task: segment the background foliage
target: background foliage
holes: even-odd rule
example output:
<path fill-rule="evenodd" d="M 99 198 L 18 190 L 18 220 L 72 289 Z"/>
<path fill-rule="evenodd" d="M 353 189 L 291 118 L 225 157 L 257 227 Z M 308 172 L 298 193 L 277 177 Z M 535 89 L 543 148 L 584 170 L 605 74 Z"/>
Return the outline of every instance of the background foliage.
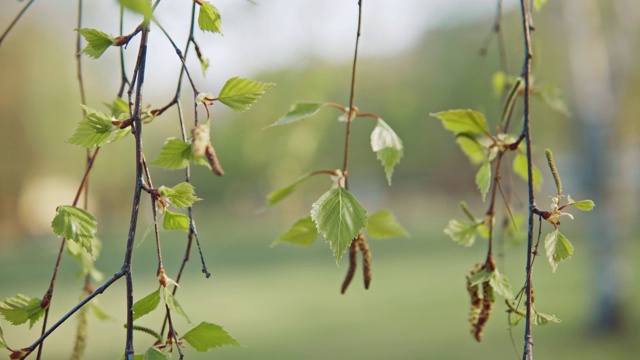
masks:
<path fill-rule="evenodd" d="M 199 223 L 213 278 L 201 279 L 197 266 L 192 266 L 184 288 L 196 290 L 180 302 L 193 313 L 212 313 L 247 349 L 218 349 L 220 358 L 290 358 L 365 357 L 374 359 L 427 357 L 432 358 L 505 358 L 512 355 L 506 321 L 500 322 L 498 311 L 486 330 L 484 343 L 477 345 L 467 333 L 467 299 L 463 288 L 465 268 L 476 261 L 482 251 L 462 251 L 441 232 L 449 219 L 458 216 L 457 200 L 465 198 L 471 208 L 482 209 L 474 182 L 474 169 L 429 112 L 455 108 L 475 108 L 494 122 L 500 114 L 499 100 L 492 95 L 491 78 L 499 63 L 495 51 L 482 58 L 478 52 L 493 20 L 489 17 L 455 21 L 427 32 L 408 50 L 384 56 L 362 58 L 356 104 L 387 119 L 404 142 L 406 154 L 394 172 L 393 188 L 388 187 L 376 156 L 369 151 L 353 151 L 351 160 L 360 164 L 350 172 L 352 191 L 368 209 L 392 208 L 413 238 L 376 242 L 374 280 L 368 293 L 357 286 L 344 298 L 337 287 L 345 269 L 328 266 L 331 253 L 320 241 L 309 250 L 283 246 L 269 250 L 268 245 L 294 220 L 308 213 L 308 207 L 328 186 L 327 180 L 311 179 L 283 205 L 261 213 L 266 194 L 314 168 L 337 168 L 344 136 L 331 111 L 320 112 L 317 119 L 281 129 L 265 127 L 277 120 L 294 100 L 346 102 L 349 62 L 329 61 L 309 56 L 283 67 L 250 75 L 255 79 L 279 84 L 242 118 L 229 112 L 213 121 L 222 123 L 212 135 L 227 175 L 213 180 L 205 168 L 195 168 L 194 185 L 202 200 Z M 82 169 L 84 153 L 62 141 L 70 136 L 80 115 L 74 70 L 72 31 L 58 36 L 51 28 L 74 22 L 59 15 L 45 21 L 34 11 L 5 42 L 0 53 L 0 168 L 0 299 L 14 294 L 16 289 L 35 295 L 46 286 L 47 264 L 52 263 L 57 243 L 48 231 L 56 206 L 71 199 Z M 629 358 L 640 349 L 636 340 L 640 332 L 640 290 L 633 255 L 638 253 L 637 237 L 640 232 L 637 217 L 640 129 L 637 122 L 640 67 L 636 62 L 640 19 L 622 5 L 611 6 L 600 1 L 600 32 L 605 35 L 612 62 L 616 110 L 609 125 L 612 138 L 607 155 L 613 170 L 604 174 L 612 203 L 597 210 L 611 212 L 617 232 L 616 249 L 623 312 L 620 331 L 614 335 L 594 330 L 597 311 L 593 294 L 596 251 L 582 245 L 558 277 L 542 265 L 536 271 L 536 290 L 546 295 L 540 307 L 559 316 L 564 323 L 536 332 L 536 354 L 545 358 Z M 132 139 L 125 139 L 100 156 L 90 187 L 105 246 L 97 267 L 107 274 L 116 271 L 123 248 L 129 203 L 113 194 L 128 194 L 133 165 L 129 155 Z M 567 94 L 571 112 L 575 113 L 571 64 L 566 8 L 552 0 L 536 18 L 536 81 L 553 83 Z M 583 118 L 566 118 L 534 100 L 534 140 L 540 148 L 535 161 L 543 169 L 543 148 L 553 148 L 564 179 L 576 179 L 565 188 L 580 188 L 581 165 L 589 160 L 576 144 L 583 139 Z M 114 302 L 124 284 L 118 284 L 98 300 L 115 321 L 93 323 L 89 346 L 106 359 L 120 353 L 108 334 L 121 332 L 124 310 Z M 112 99 L 117 67 L 116 53 L 106 53 L 100 63 L 85 61 L 90 105 L 105 112 L 98 99 Z M 136 250 L 136 277 L 154 279 L 152 242 L 147 240 Z M 144 130 L 159 141 L 146 143 L 148 154 L 158 154 L 164 138 L 177 129 L 167 129 L 170 112 Z M 75 268 L 67 262 L 63 270 L 59 304 L 75 302 L 79 284 L 72 278 Z M 517 14 L 507 14 L 504 23 L 510 56 L 520 56 L 519 30 Z M 71 322 L 53 336 L 50 347 L 57 359 L 69 356 L 65 338 L 74 331 Z M 368 149 L 372 125 L 355 124 L 353 149 Z M 588 235 L 599 233 L 588 225 L 580 228 L 565 224 L 573 242 L 592 243 Z M 175 265 L 181 253 L 182 236 L 166 232 L 167 254 L 176 253 Z M 506 269 L 516 274 L 522 262 L 513 246 L 506 245 Z M 244 12 L 262 10 L 249 4 L 228 15 L 229 22 L 242 22 Z M 7 337 L 11 344 L 34 338 L 25 327 Z M 215 67 L 218 45 L 223 45 L 227 37 L 207 43 Z M 177 69 L 177 62 L 153 57 L 154 66 Z M 3 2 L 0 17 L 3 21 L 15 10 Z M 553 193 L 553 183 L 547 173 L 543 193 Z M 153 291 L 151 280 L 149 289 L 136 289 L 136 297 Z M 168 100 L 151 94 L 157 106 Z M 147 89 L 164 85 L 151 79 Z M 67 309 L 53 307 L 53 318 Z M 221 79 L 206 79 L 221 88 Z M 163 184 L 162 172 L 154 180 Z M 511 274 L 513 284 L 522 280 Z M 577 199 L 582 192 L 570 192 Z"/>

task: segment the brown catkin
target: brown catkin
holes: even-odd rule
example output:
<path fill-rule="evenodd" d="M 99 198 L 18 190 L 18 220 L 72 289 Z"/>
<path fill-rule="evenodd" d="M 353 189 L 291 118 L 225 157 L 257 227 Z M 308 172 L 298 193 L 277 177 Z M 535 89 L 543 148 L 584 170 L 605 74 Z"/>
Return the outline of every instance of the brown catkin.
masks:
<path fill-rule="evenodd" d="M 224 170 L 222 169 L 217 156 L 213 147 L 210 142 L 207 147 L 206 146 L 205 155 L 208 161 L 212 168 L 212 170 L 215 174 L 219 176 L 223 176 L 224 174 Z"/>
<path fill-rule="evenodd" d="M 471 326 L 471 332 L 477 340 L 476 331 L 476 326 L 483 306 L 482 299 L 480 296 L 479 291 L 478 285 L 472 285 L 470 278 L 482 268 L 482 264 L 477 264 L 470 272 L 466 279 L 466 287 L 470 297 L 470 309 L 469 322 Z"/>
<path fill-rule="evenodd" d="M 359 248 L 362 253 L 363 262 L 363 266 L 364 284 L 365 289 L 369 288 L 372 278 L 372 255 L 369 247 L 365 237 L 360 233 L 357 239 Z"/>
<path fill-rule="evenodd" d="M 358 248 L 357 239 L 354 239 L 351 244 L 349 248 L 349 267 L 341 288 L 341 294 L 345 293 L 353 278 L 356 270 L 357 264 L 357 254 Z"/>
<path fill-rule="evenodd" d="M 493 302 L 492 300 L 493 296 L 492 294 L 493 290 L 488 282 L 483 282 L 482 285 L 483 292 L 482 301 L 482 305 L 477 321 L 475 325 L 474 336 L 479 343 L 482 340 L 483 330 L 488 320 L 493 309 Z"/>

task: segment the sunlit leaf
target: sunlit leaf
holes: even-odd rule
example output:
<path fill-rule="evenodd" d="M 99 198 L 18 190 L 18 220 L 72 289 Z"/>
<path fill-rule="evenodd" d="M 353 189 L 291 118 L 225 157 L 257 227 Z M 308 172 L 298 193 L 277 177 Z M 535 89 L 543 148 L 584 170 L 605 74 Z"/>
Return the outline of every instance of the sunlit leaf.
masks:
<path fill-rule="evenodd" d="M 233 77 L 227 81 L 221 90 L 218 96 L 218 100 L 232 109 L 237 112 L 242 112 L 247 110 L 270 88 L 276 84 L 272 83 L 266 83 L 254 81 L 237 77 Z"/>
<path fill-rule="evenodd" d="M 142 359 L 143 360 L 170 360 L 171 358 L 169 354 L 165 353 L 154 347 L 149 347 L 145 353 Z"/>
<path fill-rule="evenodd" d="M 547 258 L 552 268 L 553 272 L 555 272 L 559 263 L 571 257 L 574 249 L 572 244 L 570 243 L 568 239 L 557 230 L 548 234 L 545 238 L 545 247 Z"/>
<path fill-rule="evenodd" d="M 181 209 L 187 208 L 191 206 L 196 202 L 202 200 L 195 195 L 195 191 L 193 185 L 187 182 L 182 182 L 172 188 L 169 188 L 162 186 L 158 189 L 159 194 L 164 198 L 168 200 L 171 205 L 176 208 Z"/>
<path fill-rule="evenodd" d="M 161 288 L 164 296 L 164 301 L 172 313 L 173 314 L 177 314 L 181 316 L 186 319 L 188 323 L 192 323 L 192 322 L 186 313 L 172 293 L 165 288 Z"/>
<path fill-rule="evenodd" d="M 534 0 L 534 6 L 536 10 L 540 11 L 542 7 L 542 6 L 546 4 L 548 0 Z"/>
<path fill-rule="evenodd" d="M 570 203 L 570 205 L 582 211 L 590 211 L 595 207 L 595 203 L 591 200 L 581 200 L 583 201 L 579 201 Z"/>
<path fill-rule="evenodd" d="M 528 180 L 528 172 L 527 159 L 525 155 L 521 152 L 517 152 L 514 158 L 513 165 L 513 169 L 516 174 L 526 181 Z M 532 171 L 533 175 L 533 180 L 534 188 L 539 191 L 543 182 L 541 173 L 538 167 L 534 163 Z"/>
<path fill-rule="evenodd" d="M 0 302 L 0 313 L 5 320 L 14 325 L 19 325 L 29 321 L 29 329 L 44 315 L 45 309 L 41 307 L 42 300 L 38 298 L 34 298 L 32 299 L 22 294 L 19 294 L 13 297 L 7 298 L 4 302 Z"/>
<path fill-rule="evenodd" d="M 202 31 L 208 31 L 214 33 L 220 33 L 222 36 L 221 27 L 221 17 L 219 12 L 217 8 L 208 2 L 202 0 L 201 4 L 198 17 L 198 25 Z"/>
<path fill-rule="evenodd" d="M 475 111 L 466 109 L 468 110 L 452 110 L 441 112 L 431 114 L 431 115 L 441 120 L 446 129 L 456 133 L 464 133 L 487 134 L 489 133 L 486 121 L 484 115 Z"/>
<path fill-rule="evenodd" d="M 551 322 L 556 323 L 561 323 L 562 321 L 554 315 L 552 314 L 546 314 L 535 311 L 535 313 L 533 317 L 532 318 L 532 322 L 534 325 L 538 325 L 542 326 L 547 324 Z"/>
<path fill-rule="evenodd" d="M 391 184 L 391 179 L 395 165 L 399 162 L 403 155 L 403 145 L 401 140 L 389 125 L 381 119 L 378 119 L 377 124 L 371 135 L 371 145 L 372 149 L 377 155 L 377 157 L 381 162 L 385 170 L 387 180 L 390 186 Z"/>
<path fill-rule="evenodd" d="M 153 9 L 149 0 L 119 0 L 120 4 L 121 4 L 126 8 L 132 11 L 143 15 L 145 19 L 150 19 L 153 13 Z"/>
<path fill-rule="evenodd" d="M 492 78 L 492 82 L 493 92 L 495 97 L 500 97 L 504 92 L 507 86 L 507 78 L 506 74 L 502 71 L 498 71 L 493 74 Z"/>
<path fill-rule="evenodd" d="M 482 195 L 483 202 L 484 201 L 489 190 L 491 183 L 491 166 L 489 161 L 487 158 L 480 167 L 476 175 L 475 180 L 476 184 Z"/>
<path fill-rule="evenodd" d="M 391 211 L 387 210 L 381 210 L 369 216 L 366 229 L 374 239 L 386 239 L 396 237 L 409 237 L 408 233 L 399 223 Z"/>
<path fill-rule="evenodd" d="M 236 340 L 229 335 L 227 331 L 220 326 L 212 323 L 203 322 L 185 334 L 181 339 L 183 339 L 199 352 L 205 352 L 212 349 L 228 345 L 237 346 L 241 346 Z"/>
<path fill-rule="evenodd" d="M 116 129 L 112 122 L 112 118 L 109 117 L 101 112 L 85 107 L 84 108 L 87 113 L 84 119 L 79 122 L 71 137 L 68 140 L 69 143 L 82 146 L 87 148 L 91 148 L 104 145 L 108 141 L 112 131 Z"/>
<path fill-rule="evenodd" d="M 0 348 L 7 348 L 6 342 L 4 338 L 2 329 L 0 326 Z"/>
<path fill-rule="evenodd" d="M 109 109 L 113 117 L 117 118 L 124 114 L 128 116 L 129 114 L 129 107 L 127 102 L 123 99 L 119 97 L 116 97 L 112 103 L 104 103 Z"/>
<path fill-rule="evenodd" d="M 143 298 L 134 303 L 133 308 L 133 321 L 151 312 L 156 309 L 159 304 L 160 300 L 160 287 L 157 290 L 149 294 Z"/>
<path fill-rule="evenodd" d="M 178 230 L 182 231 L 189 232 L 190 222 L 189 217 L 183 214 L 172 212 L 168 210 L 165 210 L 163 222 L 163 229 L 168 230 Z"/>
<path fill-rule="evenodd" d="M 160 154 L 151 164 L 156 165 L 169 170 L 183 169 L 191 162 L 196 164 L 205 166 L 211 170 L 211 167 L 204 157 L 194 156 L 192 149 L 191 144 L 175 138 L 168 138 L 161 150 Z"/>
<path fill-rule="evenodd" d="M 308 118 L 316 114 L 321 108 L 325 106 L 325 103 L 309 102 L 302 102 L 300 103 L 295 103 L 291 105 L 287 113 L 270 126 L 275 126 L 287 124 Z"/>
<path fill-rule="evenodd" d="M 92 241 L 97 231 L 97 223 L 95 218 L 90 213 L 83 209 L 77 207 L 64 205 L 58 207 L 54 218 L 51 225 L 54 233 L 59 236 L 76 242 L 84 247 L 90 255 L 92 253 Z"/>
<path fill-rule="evenodd" d="M 463 246 L 468 247 L 473 245 L 475 241 L 476 232 L 478 227 L 478 224 L 469 223 L 459 219 L 451 219 L 443 232 L 450 237 L 454 241 Z"/>
<path fill-rule="evenodd" d="M 282 235 L 271 244 L 271 248 L 282 242 L 285 242 L 305 247 L 307 247 L 313 244 L 319 235 L 316 226 L 310 215 L 297 221 L 287 232 Z"/>
<path fill-rule="evenodd" d="M 481 164 L 487 157 L 485 152 L 485 148 L 480 144 L 473 134 L 461 133 L 456 136 L 456 141 L 459 145 L 461 149 L 467 156 L 473 164 Z"/>
<path fill-rule="evenodd" d="M 311 174 L 306 174 L 298 179 L 293 183 L 285 187 L 275 191 L 271 193 L 267 196 L 268 205 L 272 206 L 287 197 L 296 190 L 299 185 L 303 182 L 310 177 Z"/>
<path fill-rule="evenodd" d="M 81 36 L 83 36 L 87 43 L 86 47 L 81 51 L 90 57 L 96 59 L 100 57 L 108 48 L 114 44 L 115 39 L 107 34 L 96 29 L 86 28 L 81 29 L 77 29 Z"/>
<path fill-rule="evenodd" d="M 507 278 L 503 275 L 496 269 L 492 273 L 491 277 L 489 279 L 489 283 L 495 292 L 499 294 L 503 297 L 508 300 L 513 298 L 513 292 L 510 284 Z"/>
<path fill-rule="evenodd" d="M 469 281 L 471 285 L 472 286 L 473 286 L 486 282 L 490 281 L 494 273 L 487 268 L 485 267 L 479 270 L 474 274 L 469 277 Z"/>
<path fill-rule="evenodd" d="M 350 245 L 353 239 L 357 237 L 360 231 L 367 226 L 367 212 L 352 194 L 341 186 L 328 191 L 324 194 L 312 205 L 311 216 L 316 224 L 319 231 L 323 235 L 333 251 L 334 257 L 338 263 L 342 256 Z"/>

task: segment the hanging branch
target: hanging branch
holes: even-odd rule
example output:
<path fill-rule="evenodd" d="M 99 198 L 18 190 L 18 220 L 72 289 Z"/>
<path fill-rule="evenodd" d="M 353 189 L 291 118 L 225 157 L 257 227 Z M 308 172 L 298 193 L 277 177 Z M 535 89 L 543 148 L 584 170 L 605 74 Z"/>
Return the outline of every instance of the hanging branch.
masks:
<path fill-rule="evenodd" d="M 2 34 L 0 37 L 0 45 L 1 47 L 2 43 L 20 19 L 26 12 L 31 5 L 36 1 L 34 0 L 30 0 L 21 10 L 12 21 L 7 28 Z"/>
<path fill-rule="evenodd" d="M 523 360 L 533 360 L 533 344 L 532 325 L 533 303 L 532 268 L 534 259 L 536 254 L 533 253 L 534 223 L 534 211 L 536 207 L 533 180 L 533 171 L 530 124 L 530 80 L 531 62 L 533 55 L 531 43 L 531 14 L 529 10 L 527 0 L 520 0 L 524 43 L 524 55 L 523 68 L 521 76 L 524 80 L 524 115 L 522 136 L 526 145 L 526 153 L 528 177 L 528 201 L 529 209 L 528 224 L 527 247 L 526 279 L 525 282 L 525 301 L 526 311 L 524 341 Z"/>

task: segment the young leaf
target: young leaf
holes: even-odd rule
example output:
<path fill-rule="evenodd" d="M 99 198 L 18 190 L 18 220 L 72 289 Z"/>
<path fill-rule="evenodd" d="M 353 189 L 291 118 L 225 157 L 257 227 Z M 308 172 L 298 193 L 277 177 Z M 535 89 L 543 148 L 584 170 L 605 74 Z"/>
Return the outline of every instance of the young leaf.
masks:
<path fill-rule="evenodd" d="M 129 108 L 127 102 L 123 99 L 119 97 L 118 97 L 111 103 L 102 103 L 108 107 L 113 117 L 117 118 L 124 114 L 128 117 L 129 113 Z"/>
<path fill-rule="evenodd" d="M 38 298 L 31 299 L 25 295 L 19 294 L 7 299 L 4 302 L 0 302 L 0 313 L 4 318 L 5 320 L 14 325 L 19 325 L 29 321 L 29 329 L 44 315 L 45 309 L 41 307 L 42 300 Z"/>
<path fill-rule="evenodd" d="M 183 169 L 191 162 L 211 168 L 209 164 L 203 157 L 199 157 L 194 155 L 190 144 L 179 139 L 173 138 L 168 138 L 165 143 L 159 155 L 151 164 L 159 166 L 165 169 L 172 170 Z"/>
<path fill-rule="evenodd" d="M 384 167 L 386 175 L 389 185 L 391 185 L 391 179 L 395 165 L 399 162 L 403 155 L 403 145 L 401 140 L 388 124 L 381 119 L 378 119 L 378 122 L 371 135 L 371 142 L 372 150 L 376 153 L 378 158 Z"/>
<path fill-rule="evenodd" d="M 429 114 L 432 116 L 436 117 L 441 120 L 445 128 L 455 133 L 466 133 L 487 134 L 489 133 L 486 121 L 484 115 L 478 112 L 471 110 L 451 110 L 447 111 Z"/>
<path fill-rule="evenodd" d="M 478 141 L 473 134 L 465 133 L 461 133 L 456 136 L 456 141 L 459 145 L 462 151 L 466 154 L 470 161 L 474 164 L 480 164 L 488 157 L 485 153 L 485 149 Z"/>
<path fill-rule="evenodd" d="M 56 208 L 56 215 L 51 223 L 54 234 L 76 242 L 84 247 L 90 255 L 92 253 L 92 241 L 97 231 L 97 223 L 95 218 L 90 213 L 83 209 L 72 206 L 63 206 Z"/>
<path fill-rule="evenodd" d="M 185 182 L 183 182 L 171 188 L 169 188 L 162 186 L 158 189 L 159 194 L 164 198 L 166 198 L 175 208 L 182 209 L 187 208 L 191 206 L 196 202 L 202 200 L 195 195 L 194 188 L 192 184 Z"/>
<path fill-rule="evenodd" d="M 183 339 L 199 352 L 205 352 L 212 349 L 227 345 L 242 346 L 233 338 L 220 326 L 212 323 L 203 322 L 185 334 L 181 339 Z"/>
<path fill-rule="evenodd" d="M 133 320 L 140 318 L 156 309 L 159 304 L 160 300 L 160 287 L 157 290 L 149 294 L 143 298 L 134 303 L 133 308 Z"/>
<path fill-rule="evenodd" d="M 88 148 L 92 148 L 103 145 L 108 142 L 111 133 L 115 128 L 112 123 L 112 119 L 101 112 L 85 107 L 87 114 L 84 119 L 79 122 L 72 136 L 68 140 L 69 143 L 82 146 Z"/>
<path fill-rule="evenodd" d="M 211 4 L 205 1 L 201 2 L 198 18 L 198 25 L 202 31 L 208 31 L 214 33 L 220 33 L 222 36 L 221 27 L 221 17 L 219 12 L 217 8 Z"/>
<path fill-rule="evenodd" d="M 3 348 L 7 348 L 6 342 L 4 338 L 2 329 L 0 326 L 0 349 Z"/>
<path fill-rule="evenodd" d="M 96 59 L 100 57 L 108 48 L 114 44 L 115 39 L 105 33 L 96 29 L 84 28 L 82 29 L 77 29 L 78 32 L 84 37 L 87 42 L 86 47 L 81 51 L 90 57 Z"/>
<path fill-rule="evenodd" d="M 299 103 L 295 103 L 291 105 L 287 113 L 270 126 L 275 126 L 287 124 L 302 120 L 310 117 L 316 114 L 321 108 L 325 106 L 325 103 L 309 102 L 303 102 Z"/>
<path fill-rule="evenodd" d="M 287 232 L 282 235 L 269 246 L 273 247 L 284 241 L 285 242 L 305 247 L 307 247 L 313 244 L 319 235 L 316 226 L 310 215 L 297 221 Z"/>
<path fill-rule="evenodd" d="M 190 221 L 188 216 L 178 213 L 172 212 L 166 209 L 165 212 L 163 222 L 163 229 L 168 230 L 179 230 L 189 232 Z"/>
<path fill-rule="evenodd" d="M 483 202 L 484 201 L 489 190 L 491 182 L 491 168 L 490 163 L 488 159 L 486 159 L 481 166 L 478 171 L 476 175 L 475 180 L 476 184 L 482 195 Z"/>
<path fill-rule="evenodd" d="M 469 278 L 470 285 L 473 286 L 489 281 L 493 275 L 493 272 L 488 269 L 487 267 L 481 269 L 471 276 Z"/>
<path fill-rule="evenodd" d="M 514 158 L 513 165 L 513 169 L 516 174 L 526 181 L 527 181 L 528 177 L 528 173 L 527 160 L 526 156 L 522 152 L 517 152 Z M 540 190 L 542 183 L 542 176 L 540 170 L 534 163 L 532 168 L 533 176 L 533 183 L 536 190 Z"/>
<path fill-rule="evenodd" d="M 574 248 L 567 238 L 563 235 L 557 230 L 548 234 L 545 239 L 545 248 L 547 257 L 550 264 L 552 268 L 553 272 L 555 272 L 559 263 L 571 257 L 573 253 Z"/>
<path fill-rule="evenodd" d="M 535 94 L 544 104 L 548 106 L 553 110 L 567 117 L 572 116 L 564 100 L 563 95 L 560 89 L 556 87 L 545 85 L 540 91 L 535 93 Z"/>
<path fill-rule="evenodd" d="M 311 216 L 317 226 L 317 228 L 323 235 L 333 251 L 334 258 L 339 262 L 342 256 L 346 251 L 350 245 L 353 239 L 357 237 L 361 229 L 367 227 L 367 212 L 352 194 L 347 190 L 341 187 L 330 190 L 324 194 L 312 205 Z"/>
<path fill-rule="evenodd" d="M 142 360 L 169 360 L 172 358 L 166 353 L 165 353 L 154 347 L 149 347 L 142 358 Z"/>
<path fill-rule="evenodd" d="M 456 219 L 451 219 L 443 232 L 450 237 L 454 241 L 463 246 L 468 247 L 472 246 L 475 241 L 475 237 L 478 226 L 478 224 L 474 224 L 468 223 L 462 220 Z"/>
<path fill-rule="evenodd" d="M 153 9 L 149 0 L 119 0 L 120 4 L 126 8 L 132 11 L 143 15 L 145 19 L 150 19 L 153 13 Z"/>
<path fill-rule="evenodd" d="M 311 174 L 306 174 L 298 179 L 294 183 L 275 191 L 271 193 L 267 196 L 268 205 L 271 206 L 279 202 L 290 195 L 299 185 L 311 176 Z"/>
<path fill-rule="evenodd" d="M 506 299 L 509 300 L 513 298 L 513 294 L 511 286 L 507 278 L 503 275 L 496 269 L 493 272 L 488 282 L 495 292 L 499 294 Z"/>
<path fill-rule="evenodd" d="M 552 314 L 551 315 L 542 313 L 535 311 L 535 315 L 532 320 L 533 324 L 542 326 L 547 324 L 550 322 L 557 323 L 561 323 L 562 321 Z"/>
<path fill-rule="evenodd" d="M 492 84 L 494 96 L 497 98 L 501 96 L 504 92 L 507 86 L 507 79 L 508 81 L 506 74 L 502 71 L 498 71 L 493 74 L 492 79 Z"/>
<path fill-rule="evenodd" d="M 272 83 L 265 83 L 234 77 L 227 81 L 221 90 L 218 96 L 218 100 L 232 109 L 237 112 L 242 112 L 247 110 L 270 88 L 276 84 Z"/>
<path fill-rule="evenodd" d="M 394 215 L 388 210 L 381 210 L 369 216 L 366 229 L 374 239 L 386 239 L 396 237 L 409 237 L 408 233 L 397 221 Z"/>
<path fill-rule="evenodd" d="M 548 0 L 534 0 L 534 6 L 536 10 L 540 11 L 542 7 L 542 6 L 546 4 Z"/>
<path fill-rule="evenodd" d="M 163 289 L 164 299 L 165 303 L 172 312 L 173 314 L 177 314 L 183 317 L 187 320 L 187 322 L 191 324 L 192 322 L 185 312 L 184 310 L 170 291 L 169 291 L 165 288 L 160 288 Z"/>
<path fill-rule="evenodd" d="M 595 203 L 591 200 L 581 200 L 583 201 L 571 202 L 570 205 L 575 207 L 579 210 L 584 211 L 590 211 L 595 207 Z"/>

